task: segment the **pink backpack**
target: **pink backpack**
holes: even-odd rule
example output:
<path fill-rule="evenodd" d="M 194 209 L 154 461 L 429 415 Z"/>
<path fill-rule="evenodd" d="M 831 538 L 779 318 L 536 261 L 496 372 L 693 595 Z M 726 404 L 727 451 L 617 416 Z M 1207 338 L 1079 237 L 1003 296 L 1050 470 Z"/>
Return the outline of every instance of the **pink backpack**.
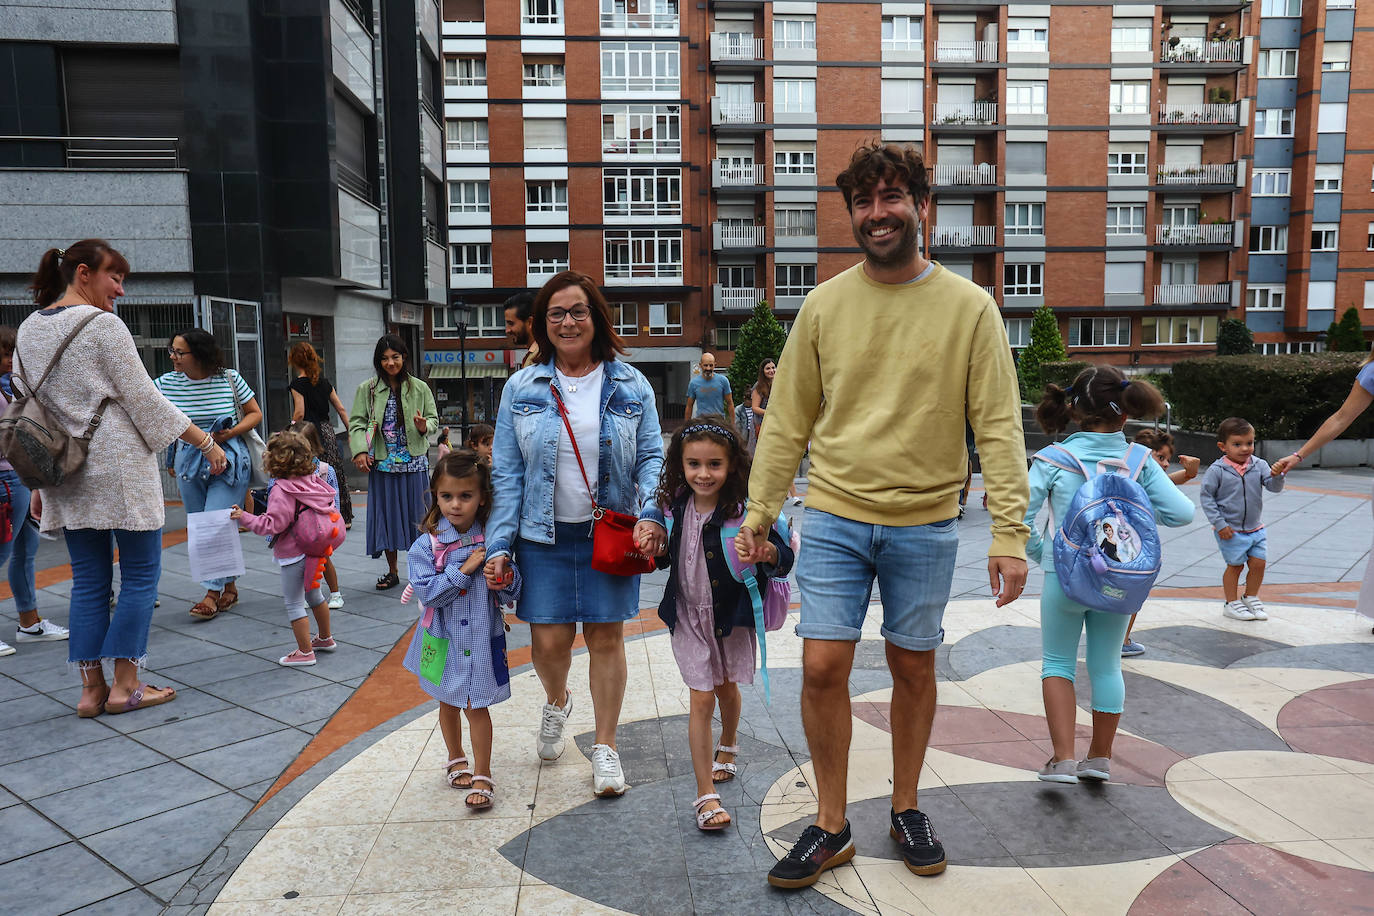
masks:
<path fill-rule="evenodd" d="M 305 556 L 304 579 L 307 592 L 319 588 L 325 565 L 335 548 L 342 544 L 347 533 L 339 511 L 332 508 L 327 512 L 312 508 L 298 501 L 293 521 L 276 537 L 280 538 L 288 532 L 292 533 Z"/>

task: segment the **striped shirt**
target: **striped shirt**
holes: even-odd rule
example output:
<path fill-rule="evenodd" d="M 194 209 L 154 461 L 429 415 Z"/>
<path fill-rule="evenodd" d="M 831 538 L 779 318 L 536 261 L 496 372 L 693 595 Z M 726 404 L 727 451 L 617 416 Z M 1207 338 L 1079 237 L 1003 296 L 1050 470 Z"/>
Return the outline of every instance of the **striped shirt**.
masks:
<path fill-rule="evenodd" d="M 155 386 L 171 403 L 188 416 L 193 423 L 203 429 L 208 429 L 219 417 L 236 417 L 236 404 L 230 378 L 236 386 L 239 400 L 245 404 L 256 396 L 243 378 L 235 370 L 227 369 L 223 375 L 212 375 L 196 380 L 191 379 L 181 372 L 168 372 L 154 380 Z"/>

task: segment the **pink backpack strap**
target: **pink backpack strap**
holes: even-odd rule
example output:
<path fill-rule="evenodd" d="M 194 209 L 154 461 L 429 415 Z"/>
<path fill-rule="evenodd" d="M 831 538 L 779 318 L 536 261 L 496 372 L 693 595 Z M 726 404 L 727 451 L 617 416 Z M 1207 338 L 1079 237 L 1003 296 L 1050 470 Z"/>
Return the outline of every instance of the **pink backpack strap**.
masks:
<path fill-rule="evenodd" d="M 461 544 L 457 541 L 447 544 L 441 543 L 435 534 L 429 534 L 436 573 L 443 570 L 446 564 L 449 553 Z M 432 624 L 435 611 L 432 606 L 422 606 L 422 615 L 420 621 L 421 626 L 427 628 Z M 407 583 L 401 595 L 401 602 L 406 605 L 414 595 L 413 584 Z"/>

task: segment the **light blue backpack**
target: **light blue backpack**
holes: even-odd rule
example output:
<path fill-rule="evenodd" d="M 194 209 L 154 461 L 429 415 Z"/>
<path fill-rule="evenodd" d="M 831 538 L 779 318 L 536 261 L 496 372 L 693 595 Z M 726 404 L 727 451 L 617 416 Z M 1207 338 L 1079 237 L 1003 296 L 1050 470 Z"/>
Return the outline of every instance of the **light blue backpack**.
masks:
<path fill-rule="evenodd" d="M 1072 498 L 1065 518 L 1060 519 L 1052 541 L 1055 571 L 1064 593 L 1073 601 L 1094 610 L 1130 615 L 1139 611 L 1158 576 L 1161 564 L 1161 548 L 1155 516 L 1149 498 L 1138 480 L 1146 461 L 1152 460 L 1151 450 L 1134 442 L 1122 458 L 1100 460 L 1095 475 L 1071 451 L 1059 445 L 1051 445 L 1034 454 L 1034 459 L 1086 478 Z"/>

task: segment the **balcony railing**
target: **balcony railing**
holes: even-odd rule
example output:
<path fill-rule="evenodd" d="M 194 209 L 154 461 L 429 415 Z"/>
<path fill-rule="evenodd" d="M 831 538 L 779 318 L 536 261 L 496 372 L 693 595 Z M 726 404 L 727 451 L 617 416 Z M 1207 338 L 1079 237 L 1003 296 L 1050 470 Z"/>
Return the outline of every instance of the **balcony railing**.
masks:
<path fill-rule="evenodd" d="M 932 225 L 930 231 L 930 247 L 958 247 L 991 246 L 995 244 L 996 234 L 996 227 L 989 225 L 967 226 L 942 226 Z"/>
<path fill-rule="evenodd" d="M 996 298 L 996 287 L 989 285 L 981 285 L 981 288 L 991 297 L 995 300 Z"/>
<path fill-rule="evenodd" d="M 974 164 L 934 164 L 934 184 L 939 186 L 962 185 L 995 185 L 997 181 L 997 168 L 995 164 L 986 162 Z"/>
<path fill-rule="evenodd" d="M 529 261 L 527 267 L 527 285 L 533 287 L 539 287 L 556 274 L 569 269 L 569 263 L 566 259 L 561 261 L 545 260 Z"/>
<path fill-rule="evenodd" d="M 1233 241 L 1234 223 L 1207 223 L 1192 225 L 1157 225 L 1156 230 L 1156 244 L 1174 246 L 1230 245 Z"/>
<path fill-rule="evenodd" d="M 997 62 L 998 46 L 997 41 L 946 41 L 936 40 L 935 45 L 935 58 L 936 62 L 961 63 Z"/>
<path fill-rule="evenodd" d="M 726 100 L 720 97 L 712 97 L 713 124 L 759 124 L 764 123 L 764 104 L 760 102 L 735 102 Z"/>
<path fill-rule="evenodd" d="M 601 14 L 600 25 L 602 32 L 642 31 L 677 31 L 679 20 L 677 12 L 628 12 L 624 10 L 609 11 L 603 10 Z"/>
<path fill-rule="evenodd" d="M 733 287 L 722 284 L 716 284 L 714 288 L 715 307 L 719 311 L 751 311 L 761 301 L 766 298 L 766 290 L 759 288 Z"/>
<path fill-rule="evenodd" d="M 31 150 L 34 167 L 51 167 L 58 166 L 73 169 L 133 169 L 150 170 L 179 168 L 179 139 L 172 138 L 137 137 L 133 138 L 50 136 L 0 136 L 0 145 L 11 147 L 16 144 L 26 144 Z"/>
<path fill-rule="evenodd" d="M 1186 105 L 1163 105 L 1159 111 L 1159 123 L 1170 125 L 1222 125 L 1238 123 L 1239 107 L 1236 103 L 1201 103 Z"/>
<path fill-rule="evenodd" d="M 1157 184 L 1191 186 L 1195 185 L 1234 184 L 1236 175 L 1236 163 L 1204 163 L 1197 165 L 1181 166 L 1164 164 L 1157 167 Z"/>
<path fill-rule="evenodd" d="M 1160 61 L 1166 63 L 1207 63 L 1222 62 L 1238 63 L 1242 61 L 1242 42 L 1238 39 L 1209 40 L 1196 37 L 1180 37 L 1175 43 L 1161 42 L 1160 51 Z"/>
<path fill-rule="evenodd" d="M 713 224 L 714 247 L 718 249 L 763 247 L 765 242 L 765 227 L 761 225 L 750 225 L 730 224 L 717 222 Z"/>
<path fill-rule="evenodd" d="M 710 36 L 710 53 L 712 62 L 729 61 L 761 61 L 764 57 L 764 41 L 748 33 L 726 32 L 712 32 Z"/>
<path fill-rule="evenodd" d="M 974 101 L 970 102 L 939 102 L 935 103 L 932 125 L 984 124 L 993 125 L 997 123 L 998 109 L 997 103 L 988 101 Z"/>
<path fill-rule="evenodd" d="M 762 163 L 727 164 L 717 158 L 712 164 L 713 170 L 713 185 L 717 187 L 738 186 L 758 186 L 764 183 L 763 167 Z"/>
<path fill-rule="evenodd" d="M 1202 304 L 1229 304 L 1231 295 L 1231 286 L 1228 282 L 1218 284 L 1168 284 L 1156 285 L 1154 289 L 1154 304 L 1172 306 Z"/>

